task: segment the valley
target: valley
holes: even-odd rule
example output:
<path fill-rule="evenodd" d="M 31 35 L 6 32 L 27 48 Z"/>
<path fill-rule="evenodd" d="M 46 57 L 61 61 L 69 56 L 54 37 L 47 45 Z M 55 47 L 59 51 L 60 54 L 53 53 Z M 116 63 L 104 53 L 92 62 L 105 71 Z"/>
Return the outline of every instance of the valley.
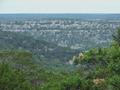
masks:
<path fill-rule="evenodd" d="M 120 66 L 120 15 L 118 14 L 0 14 L 0 90 L 120 90 L 120 72 L 119 74 Z"/>

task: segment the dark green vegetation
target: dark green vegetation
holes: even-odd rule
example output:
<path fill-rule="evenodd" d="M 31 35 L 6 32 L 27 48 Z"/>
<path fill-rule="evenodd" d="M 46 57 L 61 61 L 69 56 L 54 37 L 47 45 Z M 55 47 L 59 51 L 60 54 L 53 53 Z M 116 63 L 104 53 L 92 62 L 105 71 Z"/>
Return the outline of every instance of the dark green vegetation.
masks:
<path fill-rule="evenodd" d="M 69 72 L 65 71 L 51 71 L 47 69 L 42 67 L 38 60 L 39 59 L 35 57 L 35 53 L 32 54 L 30 51 L 22 49 L 16 50 L 16 47 L 12 50 L 1 50 L 0 53 L 0 90 L 120 90 L 120 41 L 119 43 L 120 37 L 120 30 L 117 31 L 119 32 L 114 35 L 114 40 L 110 47 L 104 48 L 99 48 L 93 49 L 87 52 L 84 52 L 82 56 L 75 56 L 74 62 L 77 66 L 78 63 L 81 68 L 79 68 L 74 71 Z"/>
<path fill-rule="evenodd" d="M 26 51 L 1 51 L 0 54 L 0 90 L 68 90 L 69 88 L 73 89 L 75 88 L 79 88 L 79 84 L 81 80 L 79 76 L 80 75 L 76 73 L 60 72 L 59 71 L 55 72 L 43 69 L 38 63 L 33 63 L 35 62 L 33 57 L 31 53 Z"/>
<path fill-rule="evenodd" d="M 76 56 L 74 60 L 74 62 L 75 64 L 86 65 L 86 69 L 90 68 L 89 69 L 89 74 L 87 74 L 88 78 L 87 76 L 86 80 L 90 80 L 91 82 L 93 79 L 93 83 L 96 79 L 97 81 L 95 82 L 101 82 L 101 83 L 94 85 L 93 84 L 90 88 L 90 90 L 120 90 L 120 29 L 118 29 L 117 33 L 114 35 L 113 36 L 114 41 L 113 42 L 111 46 L 107 48 L 99 48 L 93 49 L 88 52 L 86 52 L 82 55 L 84 56 Z M 89 90 L 88 88 L 87 90 Z"/>

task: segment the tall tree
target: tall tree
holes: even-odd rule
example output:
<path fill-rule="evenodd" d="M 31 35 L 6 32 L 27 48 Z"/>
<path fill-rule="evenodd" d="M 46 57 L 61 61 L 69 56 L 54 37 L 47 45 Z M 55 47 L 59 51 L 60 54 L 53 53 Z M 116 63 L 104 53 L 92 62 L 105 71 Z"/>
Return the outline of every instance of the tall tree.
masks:
<path fill-rule="evenodd" d="M 120 27 L 117 31 L 117 33 L 113 35 L 113 39 L 116 43 L 117 41 L 117 43 L 120 47 Z"/>

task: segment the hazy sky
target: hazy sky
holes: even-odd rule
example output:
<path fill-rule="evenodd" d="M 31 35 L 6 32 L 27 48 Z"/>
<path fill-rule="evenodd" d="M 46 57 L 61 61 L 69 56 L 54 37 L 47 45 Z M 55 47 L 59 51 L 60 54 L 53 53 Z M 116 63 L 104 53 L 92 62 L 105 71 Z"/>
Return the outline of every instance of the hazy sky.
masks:
<path fill-rule="evenodd" d="M 0 0 L 0 13 L 120 13 L 120 0 Z"/>

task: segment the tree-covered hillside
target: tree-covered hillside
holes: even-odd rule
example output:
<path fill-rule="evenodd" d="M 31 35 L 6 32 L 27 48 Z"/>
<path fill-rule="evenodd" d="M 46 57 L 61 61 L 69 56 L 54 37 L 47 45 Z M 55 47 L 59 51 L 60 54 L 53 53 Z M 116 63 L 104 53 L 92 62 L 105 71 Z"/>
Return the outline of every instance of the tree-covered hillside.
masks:
<path fill-rule="evenodd" d="M 63 71 L 50 71 L 41 67 L 40 64 L 35 62 L 37 60 L 36 59 L 33 54 L 27 51 L 17 50 L 4 51 L 0 51 L 0 89 L 3 90 L 120 90 L 120 47 L 119 43 L 120 35 L 120 29 L 117 31 L 119 32 L 114 35 L 113 34 L 114 40 L 110 47 L 104 48 L 99 48 L 93 49 L 89 51 L 74 57 L 74 64 L 77 65 L 81 66 L 81 68 L 79 68 L 76 70 L 71 72 Z"/>
<path fill-rule="evenodd" d="M 118 14 L 109 15 L 105 14 L 74 14 L 76 15 L 70 14 L 71 15 L 62 14 L 58 15 L 54 14 L 48 15 L 50 14 L 0 14 L 0 90 L 120 90 L 120 29 L 116 29 L 120 27 L 120 15 Z"/>
<path fill-rule="evenodd" d="M 74 64 L 84 65 L 86 66 L 85 69 L 89 69 L 89 74 L 86 76 L 89 76 L 85 79 L 87 80 L 91 80 L 91 81 L 93 80 L 94 85 L 91 86 L 91 90 L 93 90 L 95 88 L 95 90 L 120 90 L 120 30 L 119 28 L 117 32 L 114 36 L 113 34 L 113 42 L 110 47 L 106 48 L 98 48 L 92 49 L 89 51 L 82 54 L 78 56 L 75 56 L 73 62 L 74 60 Z M 93 89 L 92 88 L 93 86 Z"/>
<path fill-rule="evenodd" d="M 0 49 L 7 50 L 12 49 L 27 50 L 32 52 L 36 55 L 40 57 L 43 57 L 47 59 L 63 59 L 68 58 L 72 55 L 76 53 L 76 51 L 74 50 L 69 49 L 71 48 L 64 48 L 56 45 L 56 44 L 48 42 L 45 41 L 40 38 L 35 38 L 32 36 L 28 34 L 30 33 L 24 32 L 8 32 L 0 31 Z"/>
<path fill-rule="evenodd" d="M 35 59 L 31 53 L 27 51 L 0 51 L 0 90 L 65 90 L 67 89 L 69 84 L 72 85 L 72 88 L 76 87 L 77 83 L 78 81 L 79 83 L 79 75 L 76 73 L 67 72 L 61 71 L 63 72 L 57 71 L 50 71 L 46 69 L 44 69 L 39 65 L 40 64 L 35 62 Z"/>
<path fill-rule="evenodd" d="M 69 48 L 67 48 L 61 47 L 53 43 L 47 42 L 43 40 L 40 38 L 35 38 L 32 36 L 27 32 L 8 32 L 0 31 L 0 50 L 24 50 L 32 52 L 32 53 L 36 59 L 37 59 L 39 64 L 40 64 L 44 67 L 49 68 L 53 68 L 53 70 L 55 66 L 57 68 L 61 67 L 66 66 L 66 64 L 71 57 L 79 52 L 78 50 L 73 50 Z"/>

